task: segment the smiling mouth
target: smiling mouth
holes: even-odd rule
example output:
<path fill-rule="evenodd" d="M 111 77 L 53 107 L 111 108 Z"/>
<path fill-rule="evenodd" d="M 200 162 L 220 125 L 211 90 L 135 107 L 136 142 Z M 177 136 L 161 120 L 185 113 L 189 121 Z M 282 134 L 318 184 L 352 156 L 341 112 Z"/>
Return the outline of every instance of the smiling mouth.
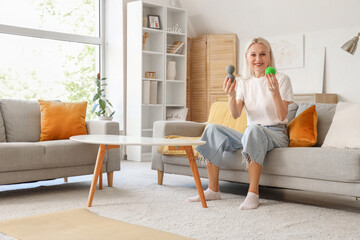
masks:
<path fill-rule="evenodd" d="M 253 64 L 258 67 L 264 65 L 261 63 L 256 63 L 258 64 Z"/>

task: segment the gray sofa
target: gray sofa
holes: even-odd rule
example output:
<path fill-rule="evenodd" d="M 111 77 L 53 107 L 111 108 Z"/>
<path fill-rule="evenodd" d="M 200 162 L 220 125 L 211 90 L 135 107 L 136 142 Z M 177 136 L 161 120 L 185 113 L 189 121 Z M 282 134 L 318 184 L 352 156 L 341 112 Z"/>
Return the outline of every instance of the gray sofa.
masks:
<path fill-rule="evenodd" d="M 312 147 L 280 148 L 275 149 L 269 152 L 266 157 L 259 185 L 335 194 L 358 197 L 360 196 L 360 149 L 347 149 L 325 148 L 321 147 L 331 123 L 335 112 L 336 104 L 316 104 L 316 108 L 318 116 L 318 140 L 316 146 Z M 163 173 L 188 175 L 192 175 L 187 159 L 184 157 L 163 155 L 158 153 L 155 146 L 152 153 L 152 169 L 158 171 L 158 183 L 162 184 Z M 177 135 L 193 137 L 200 136 L 204 129 L 206 123 L 161 121 L 154 122 L 154 137 L 163 137 L 169 135 Z M 241 150 L 233 153 L 227 152 L 224 153 L 220 173 L 220 180 L 248 183 L 249 179 L 247 171 L 241 163 Z M 306 109 L 315 104 L 303 103 L 299 105 L 294 103 L 289 106 L 289 112 L 288 117 L 289 121 Z M 207 177 L 206 165 L 197 163 L 201 177 Z"/>
<path fill-rule="evenodd" d="M 41 121 L 40 105 L 35 101 L 0 99 L 0 184 L 9 184 L 68 177 L 89 174 L 93 173 L 98 150 L 98 145 L 92 144 L 85 144 L 67 140 L 40 141 Z M 119 125 L 117 122 L 105 121 L 87 121 L 86 123 L 88 134 L 106 134 L 119 135 Z M 120 149 L 113 149 L 108 150 L 104 158 L 103 171 L 108 173 L 108 184 L 112 187 L 112 179 L 113 171 L 120 171 Z"/>

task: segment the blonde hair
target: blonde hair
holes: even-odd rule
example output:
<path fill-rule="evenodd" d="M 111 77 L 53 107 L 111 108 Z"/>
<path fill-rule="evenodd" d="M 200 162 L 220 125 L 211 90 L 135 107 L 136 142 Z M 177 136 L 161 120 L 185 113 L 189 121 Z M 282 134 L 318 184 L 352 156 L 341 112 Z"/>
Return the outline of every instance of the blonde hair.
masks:
<path fill-rule="evenodd" d="M 245 48 L 244 61 L 244 66 L 242 74 L 242 77 L 245 81 L 246 80 L 254 76 L 254 73 L 251 68 L 247 61 L 246 55 L 247 55 L 249 48 L 255 43 L 259 43 L 264 45 L 267 49 L 270 54 L 270 58 L 269 65 L 266 67 L 272 67 L 276 69 L 275 65 L 275 61 L 272 50 L 270 44 L 266 39 L 259 37 L 258 38 L 254 38 L 250 40 L 247 44 Z"/>

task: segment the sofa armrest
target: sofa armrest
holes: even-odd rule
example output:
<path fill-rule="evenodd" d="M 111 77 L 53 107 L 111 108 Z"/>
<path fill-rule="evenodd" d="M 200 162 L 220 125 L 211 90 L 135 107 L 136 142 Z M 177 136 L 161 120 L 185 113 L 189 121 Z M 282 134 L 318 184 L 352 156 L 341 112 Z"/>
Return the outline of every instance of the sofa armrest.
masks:
<path fill-rule="evenodd" d="M 88 120 L 90 121 L 86 121 L 87 131 L 89 135 L 98 135 L 102 134 L 109 135 L 119 135 L 119 124 L 118 122 L 110 121 Z"/>
<path fill-rule="evenodd" d="M 200 123 L 188 121 L 155 121 L 153 127 L 153 137 L 160 138 L 170 135 L 177 135 L 191 137 L 196 137 L 201 136 L 207 123 Z M 158 170 L 163 172 L 164 168 L 162 158 L 162 154 L 158 153 L 157 148 L 159 147 L 153 147 L 152 150 L 152 166 L 151 166 L 153 170 Z"/>
<path fill-rule="evenodd" d="M 191 137 L 196 137 L 201 136 L 205 128 L 206 124 L 207 123 L 200 123 L 189 121 L 155 121 L 153 127 L 153 137 L 161 138 L 170 135 L 175 135 Z"/>
<path fill-rule="evenodd" d="M 120 123 L 113 121 L 88 120 L 90 121 L 86 121 L 87 131 L 89 135 L 120 135 L 119 124 Z M 111 149 L 107 150 L 105 155 L 104 158 L 105 167 L 103 170 L 107 172 L 111 172 L 115 171 L 120 170 L 120 161 L 122 157 L 122 154 L 123 148 L 121 145 L 120 148 Z"/>

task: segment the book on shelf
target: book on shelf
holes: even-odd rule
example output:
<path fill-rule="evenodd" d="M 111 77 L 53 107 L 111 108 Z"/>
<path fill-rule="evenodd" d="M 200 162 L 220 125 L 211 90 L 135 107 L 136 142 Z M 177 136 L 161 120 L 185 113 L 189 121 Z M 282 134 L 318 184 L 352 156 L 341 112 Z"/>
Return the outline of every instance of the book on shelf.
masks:
<path fill-rule="evenodd" d="M 150 81 L 148 80 L 144 80 L 143 83 L 143 88 L 142 95 L 143 99 L 142 103 L 145 104 L 150 104 Z"/>
<path fill-rule="evenodd" d="M 157 81 L 150 81 L 150 104 L 157 104 L 157 85 L 158 85 Z"/>
<path fill-rule="evenodd" d="M 174 44 L 170 44 L 168 48 L 168 51 L 167 52 L 171 54 L 175 54 L 179 53 L 184 44 L 184 43 L 180 41 L 176 41 L 174 42 L 172 43 Z"/>

